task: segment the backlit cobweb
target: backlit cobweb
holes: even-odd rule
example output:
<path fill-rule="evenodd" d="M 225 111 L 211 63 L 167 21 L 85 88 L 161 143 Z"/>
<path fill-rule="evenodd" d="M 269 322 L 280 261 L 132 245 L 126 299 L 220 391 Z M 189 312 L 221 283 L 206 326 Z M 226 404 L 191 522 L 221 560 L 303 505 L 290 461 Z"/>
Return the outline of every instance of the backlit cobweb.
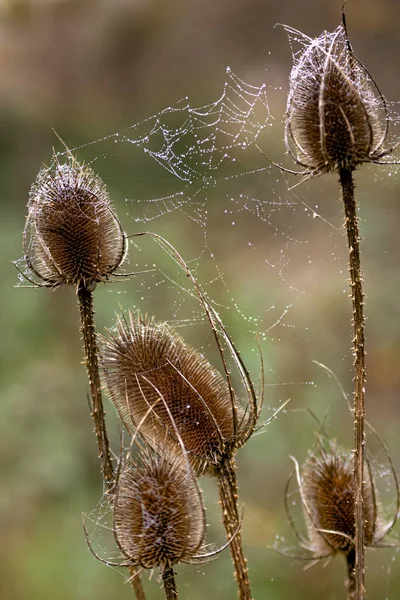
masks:
<path fill-rule="evenodd" d="M 304 295 L 312 275 L 314 252 L 308 243 L 308 237 L 320 228 L 319 207 L 306 202 L 299 190 L 288 192 L 288 181 L 260 150 L 276 155 L 276 147 L 282 144 L 281 124 L 274 130 L 267 95 L 267 83 L 249 84 L 228 68 L 220 95 L 216 101 L 197 107 L 187 98 L 128 128 L 72 150 L 91 164 L 109 186 L 113 198 L 116 194 L 125 201 L 125 212 L 117 207 L 125 231 L 132 236 L 142 231 L 155 232 L 169 241 L 182 256 L 239 345 L 252 349 L 255 368 L 259 369 L 257 338 L 266 352 L 271 355 L 270 346 L 290 347 L 293 353 L 305 330 L 292 319 L 293 310 Z M 190 281 L 169 252 L 161 251 L 156 239 L 148 237 L 132 237 L 127 272 L 145 271 L 127 282 L 106 287 L 106 293 L 119 294 L 122 307 L 137 309 L 168 321 L 176 328 L 184 328 L 183 337 L 198 347 L 206 349 L 212 344 L 202 331 L 207 320 Z M 267 385 L 285 389 L 283 400 L 287 398 L 286 386 L 310 383 L 308 378 L 282 376 L 271 359 L 266 374 Z M 325 222 L 326 247 L 318 252 L 319 260 L 332 260 L 331 244 L 341 237 L 339 214 L 336 223 Z M 336 273 L 340 278 L 344 264 L 340 261 Z"/>
<path fill-rule="evenodd" d="M 93 143 L 97 149 L 100 142 L 109 140 L 139 148 L 143 153 L 148 155 L 169 173 L 189 186 L 197 182 L 197 188 L 212 187 L 216 185 L 215 177 L 221 177 L 221 172 L 228 173 L 230 168 L 237 163 L 245 162 L 244 155 L 247 149 L 255 144 L 260 134 L 268 124 L 270 117 L 265 82 L 259 86 L 251 85 L 240 79 L 228 66 L 222 93 L 216 101 L 200 107 L 193 107 L 187 97 L 176 104 L 167 108 L 122 132 L 118 132 Z M 232 174 L 238 174 L 243 168 L 232 170 Z"/>

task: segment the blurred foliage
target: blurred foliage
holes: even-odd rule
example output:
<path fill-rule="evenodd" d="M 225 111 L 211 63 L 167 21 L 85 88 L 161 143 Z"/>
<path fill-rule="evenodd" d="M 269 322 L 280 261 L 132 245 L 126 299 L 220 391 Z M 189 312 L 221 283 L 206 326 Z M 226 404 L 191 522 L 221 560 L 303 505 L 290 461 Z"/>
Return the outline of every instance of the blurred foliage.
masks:
<path fill-rule="evenodd" d="M 288 164 L 283 154 L 282 123 L 291 58 L 285 34 L 274 24 L 281 21 L 314 36 L 339 24 L 341 3 L 285 0 L 36 0 L 0 0 L 0 103 L 1 255 L 0 436 L 2 483 L 0 494 L 0 598 L 5 600 L 50 599 L 102 600 L 134 597 L 121 575 L 94 560 L 85 544 L 80 513 L 91 511 L 101 498 L 101 483 L 86 396 L 87 388 L 78 329 L 78 313 L 73 289 L 48 290 L 16 288 L 17 274 L 10 261 L 21 256 L 21 236 L 30 184 L 57 142 L 52 127 L 73 148 L 128 127 L 189 94 L 194 105 L 217 99 L 228 63 L 247 82 L 267 81 L 270 105 L 275 120 L 258 141 L 267 154 Z M 281 401 L 292 398 L 289 412 L 282 414 L 238 454 L 241 501 L 245 506 L 243 535 L 255 598 L 312 600 L 344 598 L 345 562 L 337 558 L 323 570 L 321 563 L 304 572 L 302 563 L 271 550 L 277 536 L 283 536 L 278 547 L 295 552 L 296 541 L 289 527 L 283 505 L 284 486 L 292 468 L 290 454 L 303 461 L 314 440 L 315 423 L 302 408 L 311 407 L 321 420 L 330 411 L 327 426 L 331 435 L 351 444 L 350 416 L 338 387 L 313 360 L 328 365 L 351 395 L 350 303 L 347 291 L 347 261 L 338 191 L 334 178 L 316 179 L 288 192 L 291 182 L 271 168 L 239 182 L 251 197 L 297 200 L 298 210 L 277 209 L 272 225 L 227 202 L 226 193 L 217 187 L 211 195 L 207 231 L 227 286 L 211 285 L 210 293 L 220 302 L 224 319 L 257 383 L 259 367 L 255 338 L 242 314 L 259 315 L 271 326 L 289 304 L 289 316 L 266 333 L 262 341 L 266 379 L 266 419 Z M 400 470 L 399 424 L 400 404 L 399 252 L 400 188 L 398 173 L 376 167 L 360 169 L 356 176 L 363 240 L 363 263 L 367 301 L 367 415 L 388 445 L 395 465 Z M 392 100 L 400 99 L 400 80 L 397 76 L 399 4 L 396 0 L 352 0 L 347 3 L 349 32 L 357 55 L 376 78 L 384 94 Z M 154 162 L 136 160 L 129 148 L 106 146 L 108 159 L 102 161 L 103 146 L 95 144 L 78 152 L 84 158 L 99 158 L 95 167 L 108 184 L 125 229 L 131 234 L 139 227 L 132 218 L 135 196 L 155 197 L 172 182 Z M 138 280 L 96 289 L 98 328 L 111 325 L 116 307 L 140 306 L 159 317 L 172 320 L 178 294 L 169 286 L 154 288 L 150 274 L 144 302 L 140 305 Z M 228 551 L 215 561 L 200 568 L 178 568 L 182 599 L 231 598 L 236 596 Z M 395 550 L 367 552 L 369 598 L 396 598 L 400 591 L 400 563 Z M 178 210 L 150 224 L 174 243 L 187 261 L 198 256 L 204 248 L 204 231 Z M 224 539 L 213 482 L 204 480 L 210 542 Z M 150 265 L 156 258 L 169 273 L 171 261 L 158 255 L 153 243 L 146 241 L 130 246 L 130 267 Z M 184 337 L 213 356 L 209 333 L 202 323 L 183 329 Z M 277 272 L 288 233 L 299 242 L 286 249 L 285 284 Z M 155 573 L 150 581 L 144 578 L 149 600 L 163 596 Z M 201 282 L 215 274 L 215 266 L 203 261 L 197 273 Z M 108 408 L 115 449 L 119 443 L 113 410 Z M 249 151 L 249 168 L 266 160 Z M 302 202 L 314 208 L 323 218 L 313 218 Z"/>

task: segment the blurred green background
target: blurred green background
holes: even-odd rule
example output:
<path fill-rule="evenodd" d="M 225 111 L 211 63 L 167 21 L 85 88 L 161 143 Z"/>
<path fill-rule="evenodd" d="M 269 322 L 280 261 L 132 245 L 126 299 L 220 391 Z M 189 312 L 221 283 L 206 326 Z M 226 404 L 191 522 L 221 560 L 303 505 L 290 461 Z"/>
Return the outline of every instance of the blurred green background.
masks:
<path fill-rule="evenodd" d="M 344 562 L 341 558 L 303 570 L 304 564 L 271 550 L 279 535 L 279 549 L 296 554 L 296 541 L 289 527 L 283 500 L 285 484 L 292 470 L 291 454 L 302 462 L 313 443 L 316 425 L 303 409 L 310 406 L 321 420 L 329 413 L 326 429 L 343 443 L 351 444 L 351 418 L 337 384 L 313 360 L 329 366 L 350 395 L 352 390 L 350 307 L 347 283 L 347 256 L 336 178 L 323 177 L 287 191 L 297 180 L 279 174 L 254 147 L 242 156 L 236 172 L 266 169 L 226 183 L 219 179 L 209 195 L 190 187 L 192 202 L 180 207 L 135 203 L 138 198 L 154 199 L 186 187 L 137 149 L 109 140 L 92 142 L 129 127 L 188 96 L 193 107 L 215 101 L 221 93 L 227 64 L 245 81 L 258 86 L 265 80 L 272 118 L 258 141 L 266 154 L 292 168 L 283 150 L 283 118 L 292 55 L 284 31 L 273 25 L 284 22 L 314 37 L 340 23 L 340 1 L 248 0 L 0 0 L 0 124 L 1 238 L 0 455 L 2 478 L 0 494 L 0 598 L 6 600 L 103 600 L 134 597 L 122 575 L 96 561 L 86 547 L 80 514 L 94 509 L 101 496 L 101 484 L 89 411 L 74 289 L 45 290 L 16 287 L 17 273 L 10 261 L 21 257 L 21 238 L 30 186 L 42 164 L 59 144 L 52 127 L 81 158 L 97 161 L 94 166 L 107 184 L 125 229 L 129 234 L 148 228 L 166 236 L 193 265 L 199 280 L 218 303 L 226 324 L 257 384 L 259 367 L 255 331 L 259 335 L 265 363 L 265 420 L 284 400 L 291 398 L 290 408 L 243 448 L 238 455 L 240 500 L 245 507 L 243 534 L 255 599 L 344 599 Z M 399 178 L 395 169 L 365 166 L 356 176 L 363 240 L 362 254 L 367 300 L 367 416 L 386 442 L 396 467 L 400 469 L 399 418 L 400 366 Z M 96 290 L 98 329 L 111 325 L 117 306 L 136 307 L 180 326 L 183 337 L 216 359 L 208 328 L 196 305 L 179 286 L 190 289 L 173 263 L 152 242 L 136 240 L 130 249 L 130 270 L 158 264 L 161 271 Z M 394 101 L 400 98 L 398 70 L 400 6 L 398 0 L 349 0 L 347 7 L 349 32 L 356 54 L 374 76 L 385 96 Z M 236 594 L 229 556 L 228 552 L 203 567 L 178 567 L 181 598 L 235 598 Z M 395 598 L 400 594 L 400 561 L 395 550 L 369 550 L 367 558 L 368 598 Z M 208 522 L 207 541 L 224 541 L 213 482 L 204 480 Z M 389 509 L 395 489 L 381 476 L 388 463 L 382 455 L 375 474 L 382 484 L 381 497 Z M 164 597 L 156 573 L 144 578 L 149 600 Z M 118 449 L 118 433 L 112 408 L 108 409 L 114 445 Z M 197 198 L 208 226 L 200 226 L 194 218 Z M 176 127 L 184 114 L 177 112 Z"/>

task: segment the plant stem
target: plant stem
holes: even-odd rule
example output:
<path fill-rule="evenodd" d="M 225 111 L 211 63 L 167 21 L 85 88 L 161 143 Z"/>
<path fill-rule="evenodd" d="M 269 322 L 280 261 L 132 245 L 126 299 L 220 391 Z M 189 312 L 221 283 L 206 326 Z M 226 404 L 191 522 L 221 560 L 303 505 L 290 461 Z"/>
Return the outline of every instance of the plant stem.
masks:
<path fill-rule="evenodd" d="M 175 575 L 172 567 L 168 566 L 165 566 L 162 577 L 163 581 L 166 598 L 168 600 L 178 600 L 178 593 L 175 580 Z"/>
<path fill-rule="evenodd" d="M 89 380 L 91 399 L 92 417 L 94 421 L 95 429 L 102 472 L 107 492 L 111 495 L 114 489 L 115 480 L 114 475 L 105 423 L 105 415 L 102 401 L 97 348 L 94 321 L 93 298 L 92 292 L 87 289 L 84 284 L 80 284 L 77 289 L 77 293 L 80 311 L 81 321 L 81 330 L 84 342 L 84 346 L 86 366 Z"/>
<path fill-rule="evenodd" d="M 115 486 L 115 482 L 114 471 L 111 459 L 109 444 L 105 422 L 105 415 L 102 400 L 95 327 L 94 322 L 93 295 L 82 283 L 77 289 L 77 293 L 81 319 L 81 330 L 84 342 L 85 359 L 89 382 L 91 397 L 92 417 L 94 422 L 102 473 L 107 492 L 111 498 L 114 492 Z M 139 572 L 132 578 L 132 584 L 137 600 L 145 600 L 145 596 Z"/>
<path fill-rule="evenodd" d="M 134 567 L 130 567 L 130 571 L 132 575 L 132 579 L 131 580 L 133 589 L 135 593 L 135 596 L 137 600 L 146 600 L 146 598 L 141 579 L 139 572 Z"/>
<path fill-rule="evenodd" d="M 238 488 L 235 469 L 236 469 L 234 458 L 230 461 L 226 462 L 218 472 L 219 482 L 220 499 L 223 513 L 223 520 L 228 540 L 232 540 L 230 544 L 230 550 L 235 572 L 235 576 L 238 587 L 238 593 L 240 600 L 251 600 L 252 598 L 248 574 L 247 561 L 243 552 L 240 529 L 240 524 L 237 501 L 238 499 Z"/>
<path fill-rule="evenodd" d="M 365 353 L 364 314 L 363 310 L 364 302 L 364 296 L 362 288 L 362 275 L 360 263 L 360 238 L 356 213 L 357 207 L 354 192 L 354 184 L 352 171 L 347 169 L 340 169 L 340 175 L 345 213 L 345 221 L 348 239 L 349 255 L 349 268 L 351 284 L 351 291 L 353 310 L 353 325 L 354 335 L 353 339 L 355 383 L 354 400 L 354 470 L 355 506 L 355 600 L 360 600 L 364 599 L 365 555 L 364 528 L 364 502 L 363 493 L 364 471 L 365 408 Z"/>
<path fill-rule="evenodd" d="M 355 596 L 355 588 L 356 584 L 355 579 L 355 560 L 356 558 L 355 553 L 355 549 L 353 548 L 346 557 L 347 567 L 348 571 L 347 588 L 348 593 L 347 600 L 354 600 Z"/>

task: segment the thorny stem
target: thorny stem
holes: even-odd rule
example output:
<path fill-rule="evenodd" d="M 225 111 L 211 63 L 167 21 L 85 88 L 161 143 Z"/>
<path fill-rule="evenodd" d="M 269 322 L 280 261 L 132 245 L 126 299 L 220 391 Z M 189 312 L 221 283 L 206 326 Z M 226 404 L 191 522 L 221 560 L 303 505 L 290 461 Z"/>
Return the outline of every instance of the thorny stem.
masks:
<path fill-rule="evenodd" d="M 353 340 L 354 358 L 354 385 L 354 475 L 355 497 L 355 565 L 354 569 L 355 589 L 354 600 L 363 600 L 364 596 L 365 560 L 364 521 L 364 500 L 363 493 L 364 471 L 365 408 L 365 349 L 364 316 L 363 310 L 364 298 L 362 287 L 362 275 L 360 263 L 360 238 L 356 213 L 356 202 L 354 192 L 354 184 L 352 171 L 347 169 L 340 169 L 340 175 L 345 213 L 345 221 L 348 239 L 349 255 L 349 268 L 351 284 L 351 291 L 353 310 L 353 326 L 354 336 Z"/>
<path fill-rule="evenodd" d="M 172 567 L 168 566 L 165 566 L 162 576 L 166 598 L 168 600 L 178 600 L 178 593 L 175 580 L 175 575 Z"/>
<path fill-rule="evenodd" d="M 115 480 L 108 439 L 105 422 L 105 415 L 102 400 L 95 327 L 94 322 L 93 295 L 84 285 L 79 285 L 77 289 L 77 293 L 81 319 L 81 330 L 84 342 L 85 360 L 89 380 L 91 399 L 92 415 L 94 422 L 102 473 L 107 492 L 111 498 L 115 489 Z M 145 600 L 145 595 L 139 572 L 131 571 L 134 576 L 132 579 L 132 585 L 137 600 Z"/>
<path fill-rule="evenodd" d="M 146 598 L 141 579 L 139 572 L 137 571 L 135 567 L 131 567 L 130 570 L 132 577 L 131 581 L 132 583 L 132 587 L 135 593 L 135 596 L 137 600 L 146 600 Z"/>
<path fill-rule="evenodd" d="M 348 594 L 347 596 L 347 600 L 354 600 L 355 596 L 355 558 L 356 560 L 355 552 L 354 548 L 347 554 L 346 559 L 348 572 L 347 587 Z"/>
<path fill-rule="evenodd" d="M 238 499 L 238 488 L 235 470 L 236 466 L 233 458 L 220 468 L 218 472 L 220 498 L 223 514 L 223 520 L 228 540 L 232 540 L 230 544 L 230 550 L 235 572 L 235 576 L 238 587 L 238 593 L 240 600 L 251 600 L 252 598 L 248 574 L 247 561 L 244 555 L 243 551 L 240 531 L 238 529 L 240 525 L 237 501 Z"/>
<path fill-rule="evenodd" d="M 105 423 L 105 415 L 102 401 L 97 349 L 94 322 L 93 297 L 91 292 L 81 283 L 77 289 L 77 293 L 80 311 L 81 321 L 81 330 L 84 342 L 85 358 L 87 371 L 89 379 L 91 398 L 92 416 L 94 421 L 100 461 L 103 476 L 107 492 L 111 495 L 114 489 L 115 482 L 114 475 Z"/>

